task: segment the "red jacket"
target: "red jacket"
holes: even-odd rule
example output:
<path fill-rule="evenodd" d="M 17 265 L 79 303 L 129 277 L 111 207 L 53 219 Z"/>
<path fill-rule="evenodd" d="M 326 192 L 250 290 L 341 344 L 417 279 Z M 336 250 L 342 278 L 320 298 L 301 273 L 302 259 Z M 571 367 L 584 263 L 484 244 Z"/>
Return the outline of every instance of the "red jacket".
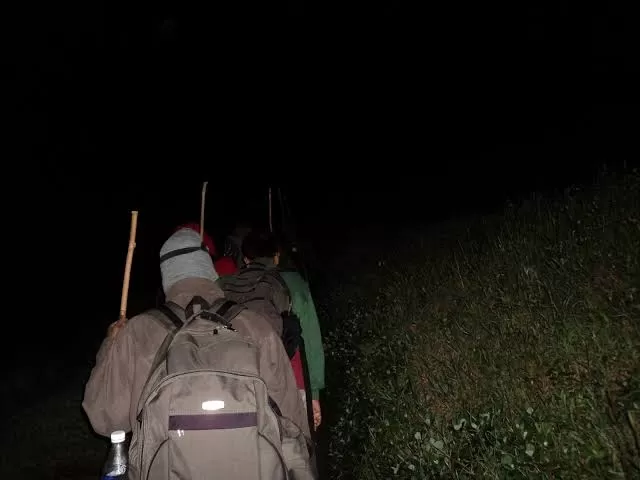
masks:
<path fill-rule="evenodd" d="M 294 374 L 296 380 L 297 388 L 301 390 L 305 389 L 304 377 L 304 373 L 301 354 L 300 350 L 297 350 L 291 360 L 291 363 Z"/>
<path fill-rule="evenodd" d="M 238 269 L 233 259 L 227 256 L 223 256 L 214 261 L 214 267 L 218 275 L 222 276 L 229 275 L 235 273 Z"/>

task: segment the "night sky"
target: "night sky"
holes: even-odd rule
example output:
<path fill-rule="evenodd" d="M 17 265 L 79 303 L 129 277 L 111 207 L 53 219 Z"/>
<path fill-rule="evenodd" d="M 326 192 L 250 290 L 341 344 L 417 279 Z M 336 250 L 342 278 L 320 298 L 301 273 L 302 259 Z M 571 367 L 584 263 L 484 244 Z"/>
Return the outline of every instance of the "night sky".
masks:
<path fill-rule="evenodd" d="M 134 311 L 147 306 L 132 297 L 158 285 L 157 252 L 164 238 L 178 222 L 198 220 L 201 181 L 209 181 L 206 226 L 222 236 L 240 215 L 266 219 L 266 194 L 269 183 L 285 190 L 297 221 L 317 248 L 340 251 L 340 231 L 374 225 L 387 232 L 475 212 L 489 211 L 532 190 L 551 190 L 591 178 L 604 162 L 613 167 L 637 159 L 637 95 L 632 87 L 639 71 L 630 14 L 620 7 L 575 11 L 566 2 L 544 4 L 416 7 L 417 3 L 297 3 L 296 13 L 305 12 L 305 20 L 231 27 L 219 19 L 233 10 L 165 2 L 127 7 L 123 3 L 48 3 L 25 13 L 24 27 L 14 36 L 12 98 L 16 169 L 25 168 L 29 185 L 37 263 L 47 274 L 41 302 L 77 302 L 66 317 L 106 327 L 107 318 L 117 316 L 131 209 L 140 209 L 130 305 Z M 82 317 L 91 304 L 99 307 L 95 319 Z"/>

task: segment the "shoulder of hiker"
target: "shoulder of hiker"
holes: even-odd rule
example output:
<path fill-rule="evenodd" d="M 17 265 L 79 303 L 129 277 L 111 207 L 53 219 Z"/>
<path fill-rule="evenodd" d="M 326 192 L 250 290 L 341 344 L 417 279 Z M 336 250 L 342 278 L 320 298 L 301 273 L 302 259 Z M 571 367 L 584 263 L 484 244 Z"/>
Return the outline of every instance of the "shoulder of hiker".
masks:
<path fill-rule="evenodd" d="M 261 335 L 265 330 L 271 328 L 266 318 L 262 314 L 250 309 L 246 308 L 240 311 L 234 320 L 234 323 L 239 326 L 250 332 L 256 332 L 256 334 Z"/>
<path fill-rule="evenodd" d="M 249 309 L 243 309 L 238 315 L 234 321 L 234 325 L 257 344 L 263 346 L 271 336 L 278 339 L 280 338 L 269 322 L 269 321 L 264 315 Z"/>
<path fill-rule="evenodd" d="M 142 335 L 146 335 L 151 330 L 153 330 L 153 325 L 161 326 L 158 316 L 160 312 L 151 309 L 138 314 L 126 320 L 124 324 L 116 336 L 116 338 L 122 338 L 129 337 L 136 338 Z"/>

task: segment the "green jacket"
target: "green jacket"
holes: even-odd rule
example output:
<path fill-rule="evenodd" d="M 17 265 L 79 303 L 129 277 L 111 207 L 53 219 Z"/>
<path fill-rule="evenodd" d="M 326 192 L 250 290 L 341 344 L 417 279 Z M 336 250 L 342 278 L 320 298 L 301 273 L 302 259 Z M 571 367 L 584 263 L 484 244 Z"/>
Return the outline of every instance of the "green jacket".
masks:
<path fill-rule="evenodd" d="M 297 271 L 281 270 L 280 273 L 289 288 L 292 299 L 292 310 L 300 319 L 302 334 L 304 341 L 306 357 L 310 380 L 310 387 L 313 399 L 319 399 L 319 393 L 325 386 L 325 360 L 320 325 L 315 305 L 308 284 Z"/>

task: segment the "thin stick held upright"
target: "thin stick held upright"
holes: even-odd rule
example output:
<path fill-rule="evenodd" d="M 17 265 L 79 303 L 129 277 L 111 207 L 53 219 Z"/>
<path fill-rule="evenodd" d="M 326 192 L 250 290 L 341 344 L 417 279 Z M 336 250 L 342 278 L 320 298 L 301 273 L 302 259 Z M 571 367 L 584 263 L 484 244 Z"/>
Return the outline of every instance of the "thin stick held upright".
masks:
<path fill-rule="evenodd" d="M 121 299 L 119 320 L 123 320 L 126 319 L 126 315 L 128 295 L 132 262 L 135 245 L 137 226 L 138 211 L 131 211 L 131 222 L 129 242 L 124 274 L 123 286 Z"/>
<path fill-rule="evenodd" d="M 203 241 L 204 235 L 204 226 L 206 195 L 206 191 L 208 182 L 206 180 L 203 184 L 201 196 L 201 201 L 200 224 L 200 235 L 201 241 Z"/>
<path fill-rule="evenodd" d="M 269 226 L 271 234 L 273 232 L 272 213 L 272 189 L 273 188 L 269 187 L 268 192 L 268 207 L 269 213 L 268 211 L 269 219 Z"/>

